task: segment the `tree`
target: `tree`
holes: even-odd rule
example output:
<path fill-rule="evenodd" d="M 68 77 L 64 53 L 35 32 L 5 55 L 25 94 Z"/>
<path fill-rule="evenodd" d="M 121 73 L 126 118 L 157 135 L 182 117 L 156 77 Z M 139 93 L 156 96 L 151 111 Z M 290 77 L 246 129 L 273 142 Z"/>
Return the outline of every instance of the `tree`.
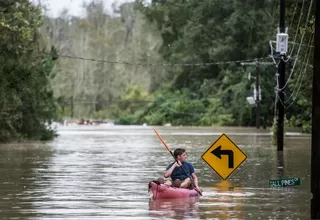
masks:
<path fill-rule="evenodd" d="M 38 29 L 41 24 L 42 18 L 41 10 L 26 0 L 12 1 L 6 1 L 5 9 L 0 11 L 0 48 L 1 52 L 0 59 L 0 72 L 1 76 L 0 85 L 0 104 L 1 108 L 0 121 L 0 140 L 5 141 L 16 138 L 27 138 L 44 139 L 51 138 L 55 135 L 54 131 L 47 128 L 45 122 L 55 118 L 56 108 L 50 84 L 51 71 L 53 66 L 53 61 L 56 57 L 53 49 L 51 54 L 47 55 L 40 53 L 39 34 Z"/>
<path fill-rule="evenodd" d="M 134 3 L 128 3 L 121 5 L 116 17 L 109 15 L 103 10 L 104 6 L 103 1 L 93 1 L 83 6 L 86 12 L 86 16 L 82 18 L 72 17 L 65 11 L 57 18 L 46 18 L 45 25 L 42 29 L 42 33 L 49 38 L 49 45 L 55 45 L 61 55 L 67 55 L 72 59 L 60 58 L 54 72 L 58 75 L 52 82 L 54 87 L 55 95 L 61 97 L 65 100 L 73 99 L 75 117 L 89 117 L 95 114 L 97 110 L 110 109 L 110 105 L 125 95 L 125 94 L 131 87 L 138 86 L 145 91 L 152 91 L 159 84 L 166 73 L 163 68 L 157 68 L 147 64 L 158 63 L 162 60 L 157 51 L 163 42 L 155 29 L 143 19 L 141 13 L 134 11 Z"/>
<path fill-rule="evenodd" d="M 163 1 L 157 0 L 146 6 L 143 1 L 139 1 L 140 9 L 149 21 L 155 23 L 162 35 L 164 42 L 160 52 L 165 60 L 172 63 L 203 64 L 203 65 L 188 65 L 172 69 L 171 74 L 173 76 L 171 80 L 172 90 L 189 90 L 188 99 L 209 100 L 213 98 L 220 101 L 209 101 L 200 120 L 208 124 L 216 123 L 217 115 L 228 115 L 228 120 L 224 120 L 224 124 L 243 125 L 250 125 L 254 120 L 251 113 L 251 109 L 246 103 L 246 96 L 251 89 L 245 73 L 239 62 L 231 62 L 242 60 L 264 57 L 268 55 L 267 42 L 273 34 L 273 22 L 267 9 L 272 5 L 274 1 L 257 1 L 251 0 L 241 1 L 231 1 L 227 4 L 224 0 L 212 1 L 208 0 L 196 1 Z M 273 80 L 273 76 L 269 73 L 270 69 L 262 69 L 261 75 L 265 75 L 265 86 Z M 272 106 L 271 109 L 268 101 L 263 105 L 267 110 L 266 114 L 270 122 L 273 116 Z M 273 93 L 265 92 L 265 101 L 272 99 Z M 208 117 L 208 112 L 216 117 Z M 226 64 L 213 65 L 213 63 L 224 63 Z M 244 104 L 245 108 L 238 108 Z M 272 87 L 266 87 L 272 91 Z M 212 65 L 204 65 L 210 63 Z"/>

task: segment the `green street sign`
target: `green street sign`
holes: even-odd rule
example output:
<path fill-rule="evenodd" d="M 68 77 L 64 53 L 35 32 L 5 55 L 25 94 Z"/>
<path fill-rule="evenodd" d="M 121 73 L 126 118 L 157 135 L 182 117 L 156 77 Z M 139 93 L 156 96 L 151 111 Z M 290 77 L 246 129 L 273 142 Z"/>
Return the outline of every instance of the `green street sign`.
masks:
<path fill-rule="evenodd" d="M 285 178 L 287 179 L 271 180 L 269 182 L 269 187 L 275 188 L 279 188 L 284 187 L 300 185 L 301 181 L 300 182 L 300 178 Z"/>

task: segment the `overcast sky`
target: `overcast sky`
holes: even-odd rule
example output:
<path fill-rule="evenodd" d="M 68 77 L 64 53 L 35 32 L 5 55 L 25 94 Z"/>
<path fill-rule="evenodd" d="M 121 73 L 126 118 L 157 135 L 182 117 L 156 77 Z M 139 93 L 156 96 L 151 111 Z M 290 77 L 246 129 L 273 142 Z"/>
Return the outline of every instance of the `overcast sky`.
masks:
<path fill-rule="evenodd" d="M 61 11 L 65 8 L 67 8 L 70 14 L 79 16 L 83 15 L 83 10 L 81 6 L 83 2 L 89 2 L 93 0 L 40 0 L 41 3 L 45 5 L 47 5 L 46 6 L 48 10 L 48 14 L 55 17 L 59 15 Z M 113 2 L 117 1 L 117 5 L 121 4 L 121 3 L 133 1 L 134 0 L 103 0 L 105 5 L 108 12 L 112 12 L 111 6 Z M 38 2 L 39 0 L 32 0 L 34 2 Z"/>

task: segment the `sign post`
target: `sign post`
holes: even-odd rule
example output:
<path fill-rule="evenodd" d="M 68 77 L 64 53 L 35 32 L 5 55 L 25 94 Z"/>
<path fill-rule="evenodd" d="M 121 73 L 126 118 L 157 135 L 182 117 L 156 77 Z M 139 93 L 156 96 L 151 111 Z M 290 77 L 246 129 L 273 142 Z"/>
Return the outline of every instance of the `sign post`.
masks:
<path fill-rule="evenodd" d="M 240 150 L 225 134 L 222 134 L 207 150 L 202 156 L 202 159 L 221 177 L 224 181 L 247 159 L 247 155 Z"/>

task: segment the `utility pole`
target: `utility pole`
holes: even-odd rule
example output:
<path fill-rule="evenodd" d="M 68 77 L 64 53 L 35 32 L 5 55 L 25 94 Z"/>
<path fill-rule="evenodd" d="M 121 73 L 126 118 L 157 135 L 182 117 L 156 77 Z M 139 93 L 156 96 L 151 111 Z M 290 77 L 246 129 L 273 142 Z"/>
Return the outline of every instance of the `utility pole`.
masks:
<path fill-rule="evenodd" d="M 254 61 L 256 62 L 241 62 L 242 67 L 243 66 L 248 65 L 252 65 L 256 66 L 255 89 L 254 95 L 256 106 L 256 128 L 258 129 L 260 128 L 261 114 L 261 94 L 260 81 L 260 77 L 259 66 L 262 65 L 273 65 L 273 63 L 271 62 L 260 62 L 257 60 Z"/>
<path fill-rule="evenodd" d="M 320 219 L 320 173 L 319 169 L 320 165 L 320 138 L 319 140 L 320 134 L 320 98 L 319 100 L 320 92 L 320 41 L 315 39 L 320 39 L 320 0 L 316 1 L 315 23 L 314 58 L 313 80 L 312 109 L 312 138 L 311 161 L 311 192 L 313 196 L 311 200 L 311 219 Z"/>
<path fill-rule="evenodd" d="M 284 128 L 284 108 L 283 104 L 284 100 L 284 91 L 281 90 L 284 89 L 285 81 L 285 70 L 286 48 L 284 51 L 280 52 L 280 61 L 278 69 L 279 78 L 278 83 L 278 90 L 277 111 L 277 150 L 279 151 L 283 151 Z M 280 0 L 280 25 L 279 23 L 280 34 L 277 35 L 277 45 L 283 41 L 288 40 L 288 38 L 286 38 L 286 40 L 284 35 L 286 30 L 285 25 L 285 0 Z"/>
<path fill-rule="evenodd" d="M 256 128 L 259 129 L 260 127 L 260 115 L 261 111 L 260 100 L 261 93 L 260 86 L 260 78 L 259 74 L 260 76 L 259 69 L 259 63 L 260 62 L 256 61 L 256 74 L 257 72 L 256 77 L 256 106 L 257 104 L 256 111 Z"/>

